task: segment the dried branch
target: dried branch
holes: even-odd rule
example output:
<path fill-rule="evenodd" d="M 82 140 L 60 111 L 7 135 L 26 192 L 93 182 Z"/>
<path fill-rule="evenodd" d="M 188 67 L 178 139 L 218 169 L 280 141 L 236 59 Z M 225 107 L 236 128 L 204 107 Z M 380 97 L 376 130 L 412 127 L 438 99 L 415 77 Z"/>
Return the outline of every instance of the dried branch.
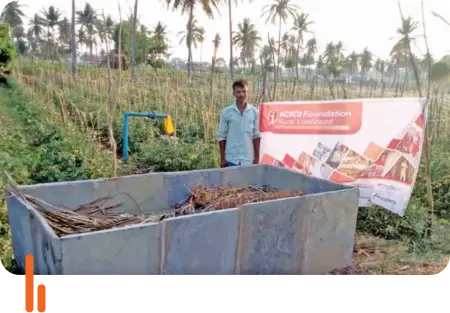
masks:
<path fill-rule="evenodd" d="M 108 201 L 112 200 L 121 193 L 111 196 L 101 198 L 83 205 L 78 206 L 70 210 L 53 205 L 35 197 L 24 194 L 17 190 L 13 192 L 19 196 L 23 196 L 23 200 L 41 214 L 58 236 L 64 236 L 133 225 L 137 224 L 158 222 L 168 218 L 234 208 L 244 204 L 293 197 L 305 195 L 301 192 L 287 191 L 279 191 L 268 186 L 261 186 L 259 187 L 251 186 L 208 188 L 201 186 L 196 186 L 191 189 L 188 197 L 183 201 L 167 212 L 139 214 L 117 213 L 111 211 L 120 207 L 124 204 L 119 203 L 108 206 L 104 204 Z"/>

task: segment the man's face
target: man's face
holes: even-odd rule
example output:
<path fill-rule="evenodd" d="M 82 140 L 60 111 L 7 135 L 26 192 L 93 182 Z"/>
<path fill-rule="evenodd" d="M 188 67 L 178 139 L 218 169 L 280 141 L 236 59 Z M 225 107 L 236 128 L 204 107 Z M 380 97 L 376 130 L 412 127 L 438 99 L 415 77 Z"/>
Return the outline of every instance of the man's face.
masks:
<path fill-rule="evenodd" d="M 237 102 L 242 103 L 246 101 L 247 97 L 247 87 L 242 88 L 240 87 L 236 87 L 233 93 L 236 98 Z"/>

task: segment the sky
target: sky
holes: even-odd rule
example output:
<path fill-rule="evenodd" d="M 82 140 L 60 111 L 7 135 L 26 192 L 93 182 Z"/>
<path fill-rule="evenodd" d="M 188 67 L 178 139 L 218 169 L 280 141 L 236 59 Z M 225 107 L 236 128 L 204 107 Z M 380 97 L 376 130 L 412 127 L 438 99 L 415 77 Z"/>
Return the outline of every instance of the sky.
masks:
<path fill-rule="evenodd" d="M 377 57 L 387 59 L 394 43 L 400 36 L 395 32 L 400 25 L 400 16 L 396 0 L 291 0 L 315 22 L 310 28 L 315 33 L 320 53 L 324 49 L 327 42 L 342 40 L 345 49 L 344 53 L 361 52 L 366 46 Z M 180 44 L 178 33 L 186 28 L 188 16 L 182 16 L 180 12 L 174 12 L 161 0 L 139 0 L 138 9 L 138 15 L 140 22 L 151 28 L 160 21 L 167 26 L 172 56 L 187 59 L 187 49 L 185 44 Z M 436 59 L 450 53 L 450 27 L 432 15 L 431 11 L 436 11 L 450 21 L 450 0 L 424 0 L 425 17 L 429 47 L 432 54 Z M 198 8 L 195 13 L 198 21 L 206 30 L 206 38 L 202 48 L 194 51 L 194 61 L 210 61 L 213 51 L 212 41 L 217 32 L 222 36 L 222 43 L 217 55 L 229 61 L 228 8 L 222 4 L 220 8 L 220 14 L 215 12 L 215 19 L 211 20 Z M 233 6 L 233 27 L 235 31 L 237 23 L 248 17 L 256 27 L 264 41 L 267 42 L 267 33 L 278 39 L 278 25 L 266 24 L 266 19 L 260 15 L 265 5 L 272 4 L 275 0 L 255 0 L 250 4 L 243 0 L 237 7 Z M 120 2 L 123 19 L 132 12 L 135 0 L 90 0 L 91 5 L 100 12 L 103 8 L 106 15 L 111 15 L 115 21 L 119 21 L 118 4 Z M 426 51 L 423 36 L 421 5 L 421 0 L 400 0 L 404 16 L 411 16 L 421 24 L 417 32 L 418 38 L 415 52 L 425 55 Z M 56 6 L 62 11 L 64 15 L 70 17 L 71 11 L 71 0 L 20 0 L 21 4 L 26 5 L 23 10 L 29 19 L 44 7 L 52 5 Z M 87 1 L 76 0 L 77 11 L 82 9 Z M 282 27 L 282 32 L 289 31 L 292 26 L 292 20 L 288 20 L 287 26 Z M 5 6 L 6 0 L 0 0 L 0 7 Z M 305 41 L 309 38 L 313 35 L 305 35 Z"/>

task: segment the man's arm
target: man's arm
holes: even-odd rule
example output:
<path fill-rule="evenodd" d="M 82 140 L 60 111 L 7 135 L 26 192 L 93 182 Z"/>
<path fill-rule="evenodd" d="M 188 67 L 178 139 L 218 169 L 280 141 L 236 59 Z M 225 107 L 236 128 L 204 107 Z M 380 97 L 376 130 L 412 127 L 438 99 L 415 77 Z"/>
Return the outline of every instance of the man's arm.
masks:
<path fill-rule="evenodd" d="M 254 156 L 254 164 L 258 164 L 259 163 L 260 153 L 260 140 L 261 142 L 260 127 L 259 129 L 260 123 L 259 112 L 260 111 L 256 110 L 256 116 L 254 120 L 253 135 Z"/>
<path fill-rule="evenodd" d="M 225 154 L 226 140 L 223 140 L 219 142 L 220 159 L 221 165 L 222 166 L 225 161 L 226 163 Z"/>
<path fill-rule="evenodd" d="M 226 120 L 224 111 L 222 111 L 220 117 L 218 133 L 218 137 L 217 140 L 219 141 L 220 161 L 220 166 L 225 168 L 226 164 L 225 153 L 226 142 L 228 131 L 228 124 Z"/>

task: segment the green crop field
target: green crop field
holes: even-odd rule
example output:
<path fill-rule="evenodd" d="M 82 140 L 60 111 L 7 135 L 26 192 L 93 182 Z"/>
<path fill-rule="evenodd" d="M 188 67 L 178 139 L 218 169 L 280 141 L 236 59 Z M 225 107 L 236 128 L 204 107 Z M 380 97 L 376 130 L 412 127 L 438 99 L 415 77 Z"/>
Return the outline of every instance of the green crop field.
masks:
<path fill-rule="evenodd" d="M 231 78 L 226 67 L 224 71 L 211 70 L 211 66 L 203 71 L 183 71 L 161 59 L 162 51 L 148 49 L 158 57 L 148 61 L 147 66 L 138 66 L 134 78 L 129 70 L 109 69 L 105 66 L 77 65 L 76 76 L 71 73 L 71 64 L 50 51 L 50 41 L 62 55 L 70 44 L 43 37 L 41 41 L 24 41 L 29 50 L 19 50 L 25 37 L 15 36 L 14 41 L 17 51 L 11 52 L 8 64 L 2 64 L 1 71 L 11 70 L 9 77 L 3 81 L 0 87 L 0 168 L 10 172 L 18 184 L 31 184 L 115 176 L 115 160 L 118 160 L 117 176 L 154 171 L 175 171 L 219 167 L 218 145 L 215 141 L 220 110 L 232 101 Z M 449 57 L 432 63 L 436 67 L 430 88 L 430 98 L 428 132 L 430 145 L 430 178 L 434 204 L 431 235 L 425 234 L 426 222 L 430 215 L 426 184 L 427 177 L 423 160 L 409 206 L 403 218 L 379 208 L 360 208 L 358 216 L 355 267 L 358 274 L 436 274 L 447 265 L 450 252 L 450 96 L 447 83 L 450 75 Z M 283 48 L 285 75 L 278 75 L 271 60 L 275 57 L 274 42 L 269 42 L 263 48 L 260 56 L 244 56 L 254 66 L 246 68 L 243 60 L 236 63 L 235 76 L 248 78 L 250 85 L 250 101 L 257 104 L 265 101 L 280 100 L 299 100 L 418 96 L 415 76 L 406 51 L 400 50 L 397 57 L 382 66 L 367 50 L 357 56 L 360 72 L 374 70 L 383 78 L 364 83 L 340 83 L 335 80 L 347 70 L 352 71 L 351 55 L 345 56 L 339 51 L 343 47 L 332 43 L 322 55 L 310 48 L 303 56 L 305 65 L 297 78 L 295 66 L 288 66 L 293 57 Z M 176 139 L 162 138 L 162 121 L 138 118 L 130 120 L 129 159 L 122 162 L 122 121 L 124 111 L 152 111 L 171 114 L 175 122 Z M 15 272 L 6 208 L 3 193 L 7 179 L 0 175 L 0 259 L 6 268 Z M 427 63 L 417 57 L 420 73 L 418 78 L 425 95 L 427 78 Z M 123 34 L 128 40 L 122 51 L 130 61 L 131 34 Z M 114 155 L 108 130 L 109 116 L 117 149 Z M 12 42 L 8 33 L 3 32 L 0 44 L 2 49 Z M 118 22 L 110 26 L 110 37 L 114 40 Z M 157 39 L 138 33 L 137 46 L 143 35 L 151 43 Z M 313 68 L 321 79 L 308 74 Z M 264 80 L 269 89 L 261 87 Z M 33 44 L 40 45 L 34 51 Z"/>

